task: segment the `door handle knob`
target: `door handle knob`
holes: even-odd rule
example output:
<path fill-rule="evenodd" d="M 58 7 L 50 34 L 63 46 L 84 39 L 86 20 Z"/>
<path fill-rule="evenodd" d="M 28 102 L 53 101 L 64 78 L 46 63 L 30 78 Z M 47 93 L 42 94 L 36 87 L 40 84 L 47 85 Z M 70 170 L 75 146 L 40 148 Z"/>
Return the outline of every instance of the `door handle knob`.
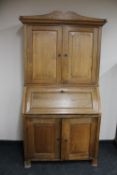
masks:
<path fill-rule="evenodd" d="M 68 140 L 66 139 L 64 139 L 64 142 L 68 142 Z"/>
<path fill-rule="evenodd" d="M 60 138 L 57 138 L 57 141 L 60 141 Z"/>
<path fill-rule="evenodd" d="M 64 54 L 64 57 L 68 57 L 68 54 Z"/>
<path fill-rule="evenodd" d="M 61 57 L 61 54 L 58 54 L 58 57 Z"/>

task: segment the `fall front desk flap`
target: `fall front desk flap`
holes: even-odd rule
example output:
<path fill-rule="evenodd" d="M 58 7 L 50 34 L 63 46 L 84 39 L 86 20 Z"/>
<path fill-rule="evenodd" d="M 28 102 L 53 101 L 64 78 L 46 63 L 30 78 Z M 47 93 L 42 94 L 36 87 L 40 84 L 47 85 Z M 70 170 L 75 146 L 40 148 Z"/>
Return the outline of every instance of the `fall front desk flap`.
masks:
<path fill-rule="evenodd" d="M 58 88 L 52 87 L 54 88 L 40 87 L 35 87 L 29 86 L 31 87 L 25 87 L 24 91 L 23 104 L 23 114 L 69 114 L 88 114 L 86 113 L 93 114 L 99 114 L 100 112 L 100 102 L 99 97 L 98 88 L 95 87 L 91 88 L 93 87 L 71 88 Z"/>

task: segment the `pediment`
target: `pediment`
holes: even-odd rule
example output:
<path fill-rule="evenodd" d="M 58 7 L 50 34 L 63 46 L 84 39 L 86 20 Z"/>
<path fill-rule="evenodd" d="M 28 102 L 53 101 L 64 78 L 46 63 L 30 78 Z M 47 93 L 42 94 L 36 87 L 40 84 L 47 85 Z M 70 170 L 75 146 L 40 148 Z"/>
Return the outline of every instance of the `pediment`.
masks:
<path fill-rule="evenodd" d="M 63 22 L 67 23 L 84 24 L 100 25 L 101 26 L 106 23 L 106 19 L 102 19 L 94 18 L 83 16 L 71 11 L 64 12 L 60 11 L 53 11 L 53 12 L 46 14 L 42 15 L 28 16 L 20 16 L 20 20 L 24 23 L 41 23 L 39 22 L 44 23 L 46 22 L 51 23 L 59 23 Z"/>

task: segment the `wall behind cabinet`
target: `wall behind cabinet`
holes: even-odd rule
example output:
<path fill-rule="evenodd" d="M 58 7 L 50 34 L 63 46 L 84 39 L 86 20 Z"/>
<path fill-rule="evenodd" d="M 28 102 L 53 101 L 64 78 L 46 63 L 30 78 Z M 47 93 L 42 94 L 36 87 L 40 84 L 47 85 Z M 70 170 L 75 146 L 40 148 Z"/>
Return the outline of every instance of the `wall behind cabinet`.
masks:
<path fill-rule="evenodd" d="M 27 15 L 44 14 L 50 12 L 54 10 L 60 10 L 64 11 L 69 10 L 74 11 L 85 16 L 98 17 L 103 18 L 107 18 L 108 22 L 103 28 L 102 46 L 101 59 L 100 86 L 102 97 L 102 119 L 101 128 L 100 139 L 113 139 L 115 135 L 115 130 L 117 119 L 117 109 L 116 105 L 117 93 L 117 47 L 117 21 L 116 23 L 117 15 L 116 9 L 117 5 L 117 1 L 113 0 L 78 0 L 21 0 L 1 0 L 0 3 L 0 139 L 15 140 L 22 140 L 22 133 L 21 118 L 20 114 L 21 110 L 21 101 L 23 82 L 23 46 L 22 35 L 23 33 L 22 26 L 18 19 L 20 15 Z"/>

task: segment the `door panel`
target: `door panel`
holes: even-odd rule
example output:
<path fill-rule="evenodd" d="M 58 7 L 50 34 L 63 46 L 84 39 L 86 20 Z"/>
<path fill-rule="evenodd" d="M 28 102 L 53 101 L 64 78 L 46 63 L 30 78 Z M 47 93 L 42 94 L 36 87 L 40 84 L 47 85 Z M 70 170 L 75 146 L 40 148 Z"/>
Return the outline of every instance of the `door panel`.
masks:
<path fill-rule="evenodd" d="M 50 79 L 55 80 L 56 78 L 56 68 L 57 70 L 56 63 L 56 44 L 55 44 L 57 40 L 57 36 L 56 31 L 34 31 L 33 34 L 33 80 L 38 80 L 39 78 L 41 82 L 42 81 L 46 80 L 47 81 L 50 77 Z"/>
<path fill-rule="evenodd" d="M 88 159 L 93 155 L 95 140 L 96 138 L 94 134 L 96 133 L 96 119 L 90 118 L 81 118 L 77 119 L 63 119 L 62 124 L 62 151 L 61 156 L 63 160 Z"/>
<path fill-rule="evenodd" d="M 61 41 L 62 43 L 61 37 L 62 31 L 61 27 L 51 26 L 34 26 L 30 29 L 29 33 L 31 33 L 30 39 L 29 37 L 28 40 L 30 40 L 29 49 L 33 48 L 32 49 L 32 53 L 30 50 L 28 53 L 28 65 L 27 69 L 29 76 L 28 74 L 27 81 L 30 83 L 40 83 L 44 84 L 48 83 L 49 84 L 58 83 L 60 80 L 61 75 L 60 68 L 60 59 L 57 58 L 60 57 L 61 49 Z M 31 56 L 29 55 L 30 53 L 31 55 Z"/>
<path fill-rule="evenodd" d="M 93 29 L 89 28 L 85 28 L 71 27 L 64 27 L 63 32 L 63 50 L 62 69 L 62 77 L 63 83 L 92 83 L 94 82 L 96 78 L 96 73 L 95 75 L 96 70 L 94 70 L 95 65 L 97 62 L 97 57 L 95 53 L 97 52 L 97 31 Z"/>
<path fill-rule="evenodd" d="M 28 150 L 28 156 L 30 155 L 31 158 L 37 159 L 48 160 L 59 159 L 60 157 L 60 121 L 59 119 L 40 119 L 36 118 L 32 117 L 34 118 L 28 119 L 26 120 L 27 130 L 26 132 L 28 140 L 27 141 L 27 148 L 28 146 L 27 152 Z"/>
<path fill-rule="evenodd" d="M 87 155 L 89 152 L 89 143 L 90 133 L 86 131 L 90 131 L 90 125 L 85 123 L 84 124 L 80 124 L 78 127 L 77 123 L 75 126 L 75 124 L 71 124 L 70 135 L 71 139 L 70 144 L 71 153 L 74 154 L 79 152 L 80 153 L 84 153 L 84 151 Z M 86 139 L 84 141 L 84 138 L 88 138 Z M 76 139 L 79 138 L 78 140 Z"/>
<path fill-rule="evenodd" d="M 91 72 L 92 58 L 91 60 L 92 54 L 92 33 L 74 32 L 70 32 L 69 35 L 69 56 L 71 59 L 70 58 L 71 71 L 71 75 L 74 79 L 74 77 L 78 77 L 82 79 L 90 79 L 91 77 Z M 84 70 L 84 62 L 87 66 Z"/>

